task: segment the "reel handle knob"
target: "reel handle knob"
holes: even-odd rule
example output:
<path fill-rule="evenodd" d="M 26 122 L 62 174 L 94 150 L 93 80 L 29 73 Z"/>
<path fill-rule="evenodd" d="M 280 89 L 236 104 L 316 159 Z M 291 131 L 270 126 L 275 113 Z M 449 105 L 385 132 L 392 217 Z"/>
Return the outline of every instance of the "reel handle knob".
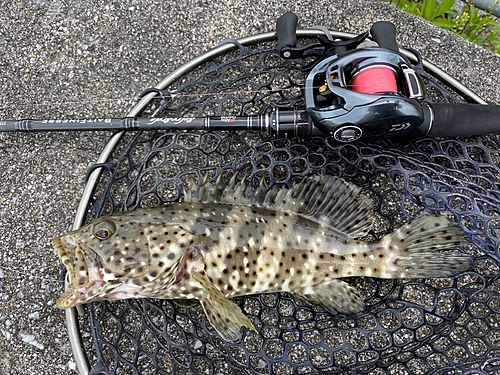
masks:
<path fill-rule="evenodd" d="M 390 22 L 386 21 L 380 21 L 375 23 L 374 23 L 370 30 L 370 33 L 373 39 L 377 42 L 380 47 L 388 49 L 397 52 L 399 51 L 396 41 L 396 29 L 395 25 Z"/>
<path fill-rule="evenodd" d="M 287 49 L 296 47 L 297 43 L 296 30 L 298 21 L 298 17 L 293 12 L 288 11 L 280 17 L 277 21 L 276 28 L 277 32 L 278 44 L 278 50 L 280 54 L 283 58 L 290 58 L 292 54 Z"/>

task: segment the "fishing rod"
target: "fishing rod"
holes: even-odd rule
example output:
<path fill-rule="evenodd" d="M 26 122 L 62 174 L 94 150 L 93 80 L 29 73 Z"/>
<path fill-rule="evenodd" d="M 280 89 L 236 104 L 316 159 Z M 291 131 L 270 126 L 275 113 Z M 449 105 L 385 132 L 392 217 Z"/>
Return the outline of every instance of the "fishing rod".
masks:
<path fill-rule="evenodd" d="M 280 137 L 333 136 L 338 142 L 351 142 L 361 139 L 367 140 L 385 138 L 412 139 L 427 136 L 467 136 L 500 132 L 500 106 L 456 103 L 431 103 L 426 100 L 424 83 L 409 60 L 400 53 L 396 41 L 396 28 L 392 23 L 384 21 L 377 22 L 366 32 L 346 41 L 337 41 L 327 36 L 318 36 L 318 41 L 302 47 L 297 43 L 296 30 L 298 19 L 294 13 L 287 12 L 277 20 L 278 51 L 283 59 L 316 58 L 303 69 L 309 72 L 303 90 L 305 109 L 284 109 L 274 108 L 271 112 L 256 116 L 225 116 L 148 118 L 130 117 L 126 118 L 35 120 L 0 121 L 0 132 L 116 130 L 120 131 L 143 130 L 153 130 L 256 131 Z M 419 64 L 422 60 L 419 52 L 412 50 Z M 164 95 L 166 101 L 171 100 L 176 94 Z"/>

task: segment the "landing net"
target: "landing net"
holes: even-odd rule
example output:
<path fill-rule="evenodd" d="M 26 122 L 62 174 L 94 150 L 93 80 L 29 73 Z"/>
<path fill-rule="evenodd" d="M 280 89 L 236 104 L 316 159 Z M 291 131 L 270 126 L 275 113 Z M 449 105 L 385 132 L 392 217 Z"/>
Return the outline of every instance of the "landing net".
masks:
<path fill-rule="evenodd" d="M 500 137 L 490 136 L 450 139 L 425 139 L 403 144 L 395 144 L 385 141 L 339 145 L 329 138 L 297 139 L 274 139 L 255 133 L 193 133 L 141 132 L 126 135 L 112 157 L 94 194 L 86 221 L 114 212 L 158 205 L 179 200 L 191 177 L 199 184 L 207 172 L 213 180 L 223 171 L 227 180 L 237 171 L 256 185 L 263 177 L 269 184 L 284 183 L 291 185 L 314 173 L 339 176 L 359 186 L 375 202 L 376 220 L 370 238 L 377 239 L 421 215 L 444 214 L 453 218 L 476 246 L 466 246 L 462 250 L 476 257 L 476 268 L 455 278 L 402 281 L 367 278 L 346 279 L 365 296 L 366 311 L 354 317 L 330 313 L 320 307 L 286 293 L 255 295 L 234 300 L 252 321 L 260 334 L 246 331 L 240 343 L 232 344 L 223 341 L 209 324 L 199 304 L 186 305 L 167 300 L 132 300 L 87 304 L 88 320 L 82 321 L 82 331 L 88 331 L 87 353 L 92 366 L 91 374 L 318 374 L 500 374 L 500 261 L 499 257 L 500 201 Z M 170 101 L 156 99 L 142 116 L 235 115 L 261 114 L 273 107 L 286 108 L 303 106 L 301 89 L 307 76 L 301 69 L 308 61 L 302 60 L 286 61 L 280 58 L 273 44 L 263 44 L 253 48 L 244 47 L 209 62 L 183 76 L 165 90 L 182 94 Z M 421 71 L 426 81 L 430 101 L 463 101 L 457 96 Z"/>

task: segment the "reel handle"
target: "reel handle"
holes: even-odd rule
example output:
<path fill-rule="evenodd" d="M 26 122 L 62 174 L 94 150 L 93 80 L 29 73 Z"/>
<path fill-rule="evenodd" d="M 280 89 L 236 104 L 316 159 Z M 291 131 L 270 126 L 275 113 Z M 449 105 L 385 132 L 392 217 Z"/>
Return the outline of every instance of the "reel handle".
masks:
<path fill-rule="evenodd" d="M 395 25 L 390 22 L 386 21 L 381 21 L 374 23 L 370 30 L 370 33 L 373 39 L 378 43 L 379 47 L 385 48 L 391 50 L 395 52 L 399 51 L 396 41 L 396 29 Z"/>
<path fill-rule="evenodd" d="M 298 21 L 298 17 L 293 12 L 288 11 L 281 16 L 277 21 L 276 28 L 277 32 L 278 46 L 278 50 L 280 54 L 283 58 L 291 58 L 291 52 L 286 50 L 288 49 L 296 47 L 297 43 L 296 30 Z"/>

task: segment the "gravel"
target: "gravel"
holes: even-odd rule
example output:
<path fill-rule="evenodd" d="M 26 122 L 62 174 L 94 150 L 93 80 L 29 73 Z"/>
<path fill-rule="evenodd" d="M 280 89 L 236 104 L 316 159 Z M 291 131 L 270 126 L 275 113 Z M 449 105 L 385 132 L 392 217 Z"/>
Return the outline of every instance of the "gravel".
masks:
<path fill-rule="evenodd" d="M 276 19 L 288 9 L 299 15 L 299 27 L 318 25 L 354 33 L 366 31 L 376 20 L 389 20 L 396 24 L 400 46 L 417 48 L 424 56 L 490 102 L 500 103 L 500 57 L 420 19 L 412 17 L 382 2 L 366 0 L 273 1 L 257 2 L 248 0 L 216 2 L 185 0 L 167 2 L 155 1 L 43 1 L 10 2 L 0 0 L 0 119 L 43 118 L 86 118 L 124 116 L 133 105 L 133 98 L 143 90 L 154 85 L 175 68 L 229 37 L 241 37 L 274 29 Z M 0 374 L 73 374 L 77 372 L 68 341 L 63 313 L 55 306 L 55 301 L 62 292 L 59 276 L 61 266 L 50 244 L 51 238 L 70 229 L 88 168 L 94 163 L 110 135 L 107 131 L 81 133 L 23 134 L 0 134 Z M 298 347 L 289 360 L 302 362 L 302 353 Z M 71 104 L 45 105 L 62 102 Z"/>

